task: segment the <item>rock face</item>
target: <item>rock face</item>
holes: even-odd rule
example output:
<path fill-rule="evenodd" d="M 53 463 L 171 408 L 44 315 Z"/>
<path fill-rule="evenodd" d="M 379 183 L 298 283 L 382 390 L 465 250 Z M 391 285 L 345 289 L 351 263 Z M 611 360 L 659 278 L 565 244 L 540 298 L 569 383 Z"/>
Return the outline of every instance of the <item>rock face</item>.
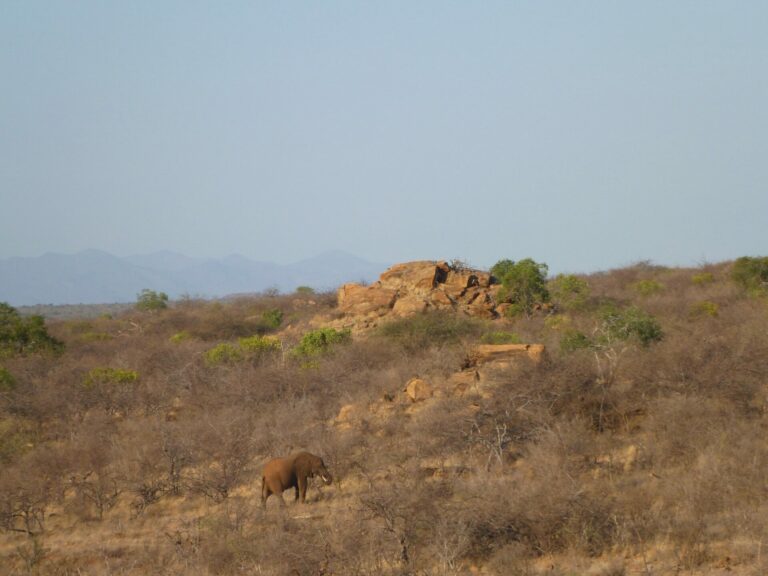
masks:
<path fill-rule="evenodd" d="M 356 284 L 344 284 L 338 291 L 338 303 L 339 309 L 348 314 L 355 315 L 366 315 L 371 314 L 382 315 L 388 313 L 394 305 L 397 297 L 397 291 L 391 289 L 383 288 L 375 290 Z"/>
<path fill-rule="evenodd" d="M 383 273 L 377 282 L 367 287 L 353 283 L 343 285 L 338 292 L 338 308 L 341 313 L 352 316 L 383 316 L 389 314 L 401 317 L 413 315 L 431 309 L 447 309 L 465 312 L 470 315 L 488 318 L 497 317 L 495 295 L 498 287 L 492 285 L 492 278 L 489 273 L 478 270 L 453 267 L 443 261 L 418 261 L 394 265 Z"/>
<path fill-rule="evenodd" d="M 417 402 L 431 398 L 434 393 L 434 389 L 431 384 L 419 378 L 413 378 L 406 383 L 405 393 L 412 402 Z"/>

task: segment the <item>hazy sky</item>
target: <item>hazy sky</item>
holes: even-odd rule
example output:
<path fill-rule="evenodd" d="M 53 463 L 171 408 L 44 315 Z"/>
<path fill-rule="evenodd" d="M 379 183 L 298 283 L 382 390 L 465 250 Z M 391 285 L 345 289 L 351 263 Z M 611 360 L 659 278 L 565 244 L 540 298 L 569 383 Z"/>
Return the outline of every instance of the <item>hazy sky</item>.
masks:
<path fill-rule="evenodd" d="M 288 262 L 338 248 L 381 263 L 426 258 L 461 258 L 480 266 L 530 256 L 558 271 L 591 271 L 648 259 L 664 264 L 694 264 L 768 252 L 768 1 L 512 2 L 387 1 L 243 2 L 146 1 L 114 2 L 0 0 L 0 258 L 96 248 L 122 255 L 168 249 L 199 257 L 239 253 L 258 259 Z"/>

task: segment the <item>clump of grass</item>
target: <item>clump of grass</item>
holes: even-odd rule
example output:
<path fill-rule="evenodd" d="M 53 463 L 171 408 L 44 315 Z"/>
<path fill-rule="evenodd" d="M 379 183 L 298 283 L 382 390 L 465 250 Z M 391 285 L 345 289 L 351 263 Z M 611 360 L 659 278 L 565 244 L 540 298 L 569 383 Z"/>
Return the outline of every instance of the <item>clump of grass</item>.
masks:
<path fill-rule="evenodd" d="M 691 280 L 693 284 L 702 286 L 705 285 L 710 284 L 714 282 L 714 275 L 709 272 L 703 272 L 692 275 Z"/>
<path fill-rule="evenodd" d="M 174 344 L 179 344 L 191 338 L 191 334 L 186 330 L 181 331 L 176 333 L 172 335 L 169 339 L 170 342 Z"/>
<path fill-rule="evenodd" d="M 713 317 L 717 317 L 719 313 L 719 308 L 720 308 L 718 304 L 710 301 L 702 301 L 692 305 L 691 310 L 693 315 L 701 316 L 703 315 Z"/>
<path fill-rule="evenodd" d="M 497 331 L 493 332 L 490 332 L 483 335 L 480 340 L 484 344 L 519 344 L 523 341 L 520 336 L 514 333 L 505 331 Z"/>
<path fill-rule="evenodd" d="M 86 375 L 83 381 L 83 385 L 88 388 L 101 385 L 121 385 L 133 383 L 137 381 L 139 377 L 138 371 L 107 367 L 98 367 L 90 370 Z"/>
<path fill-rule="evenodd" d="M 233 364 L 247 359 L 254 360 L 259 360 L 268 355 L 282 350 L 282 341 L 276 337 L 255 335 L 249 337 L 245 337 L 238 339 L 237 345 L 229 343 L 221 343 L 206 351 L 204 355 L 205 363 L 210 366 L 215 366 L 225 364 Z"/>
<path fill-rule="evenodd" d="M 204 357 L 206 365 L 215 366 L 223 364 L 229 364 L 237 362 L 243 359 L 242 351 L 237 347 L 228 343 L 222 343 L 205 352 Z"/>
<path fill-rule="evenodd" d="M 634 291 L 640 296 L 647 297 L 661 292 L 664 288 L 662 284 L 654 280 L 643 280 L 636 282 L 633 286 Z"/>

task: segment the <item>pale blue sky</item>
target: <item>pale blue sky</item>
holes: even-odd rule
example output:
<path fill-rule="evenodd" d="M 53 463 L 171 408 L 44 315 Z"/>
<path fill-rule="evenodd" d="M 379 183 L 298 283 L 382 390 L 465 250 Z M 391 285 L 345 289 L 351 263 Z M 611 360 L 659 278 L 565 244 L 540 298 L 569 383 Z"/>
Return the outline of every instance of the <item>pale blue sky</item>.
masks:
<path fill-rule="evenodd" d="M 381 263 L 426 258 L 462 258 L 480 266 L 530 256 L 558 271 L 591 271 L 647 259 L 676 266 L 768 252 L 768 1 L 505 2 L 283 2 L 102 1 L 40 2 L 0 0 L 0 258 L 96 248 L 122 255 L 168 249 L 199 257 L 239 253 L 258 259 L 288 262 L 338 248 Z"/>

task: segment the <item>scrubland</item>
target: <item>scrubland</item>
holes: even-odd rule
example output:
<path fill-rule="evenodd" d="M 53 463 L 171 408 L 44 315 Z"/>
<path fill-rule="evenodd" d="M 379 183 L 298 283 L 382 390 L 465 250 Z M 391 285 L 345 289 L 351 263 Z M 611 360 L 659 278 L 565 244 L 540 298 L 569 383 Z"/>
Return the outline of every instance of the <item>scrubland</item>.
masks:
<path fill-rule="evenodd" d="M 187 300 L 154 312 L 128 311 L 114 317 L 48 321 L 48 331 L 65 345 L 61 353 L 16 355 L 0 358 L 0 571 L 4 574 L 76 575 L 93 574 L 488 575 L 768 574 L 768 298 L 733 281 L 730 262 L 691 269 L 657 267 L 646 264 L 580 277 L 589 288 L 572 299 L 552 289 L 554 308 L 504 319 L 484 320 L 443 312 L 381 322 L 382 326 L 301 355 L 293 351 L 317 314 L 334 315 L 335 296 L 309 293 L 244 298 L 223 303 Z M 332 486 L 311 485 L 305 505 L 260 506 L 260 470 L 265 460 L 301 449 L 320 454 L 335 477 Z M 521 361 L 485 371 L 475 384 L 458 391 L 450 384 L 475 343 L 505 339 L 546 345 L 546 357 L 539 363 Z M 654 318 L 664 334 L 645 344 L 631 339 L 596 341 L 602 328 L 599 310 L 606 305 L 633 306 Z M 439 392 L 425 401 L 413 402 L 402 393 L 406 382 L 417 375 Z"/>

